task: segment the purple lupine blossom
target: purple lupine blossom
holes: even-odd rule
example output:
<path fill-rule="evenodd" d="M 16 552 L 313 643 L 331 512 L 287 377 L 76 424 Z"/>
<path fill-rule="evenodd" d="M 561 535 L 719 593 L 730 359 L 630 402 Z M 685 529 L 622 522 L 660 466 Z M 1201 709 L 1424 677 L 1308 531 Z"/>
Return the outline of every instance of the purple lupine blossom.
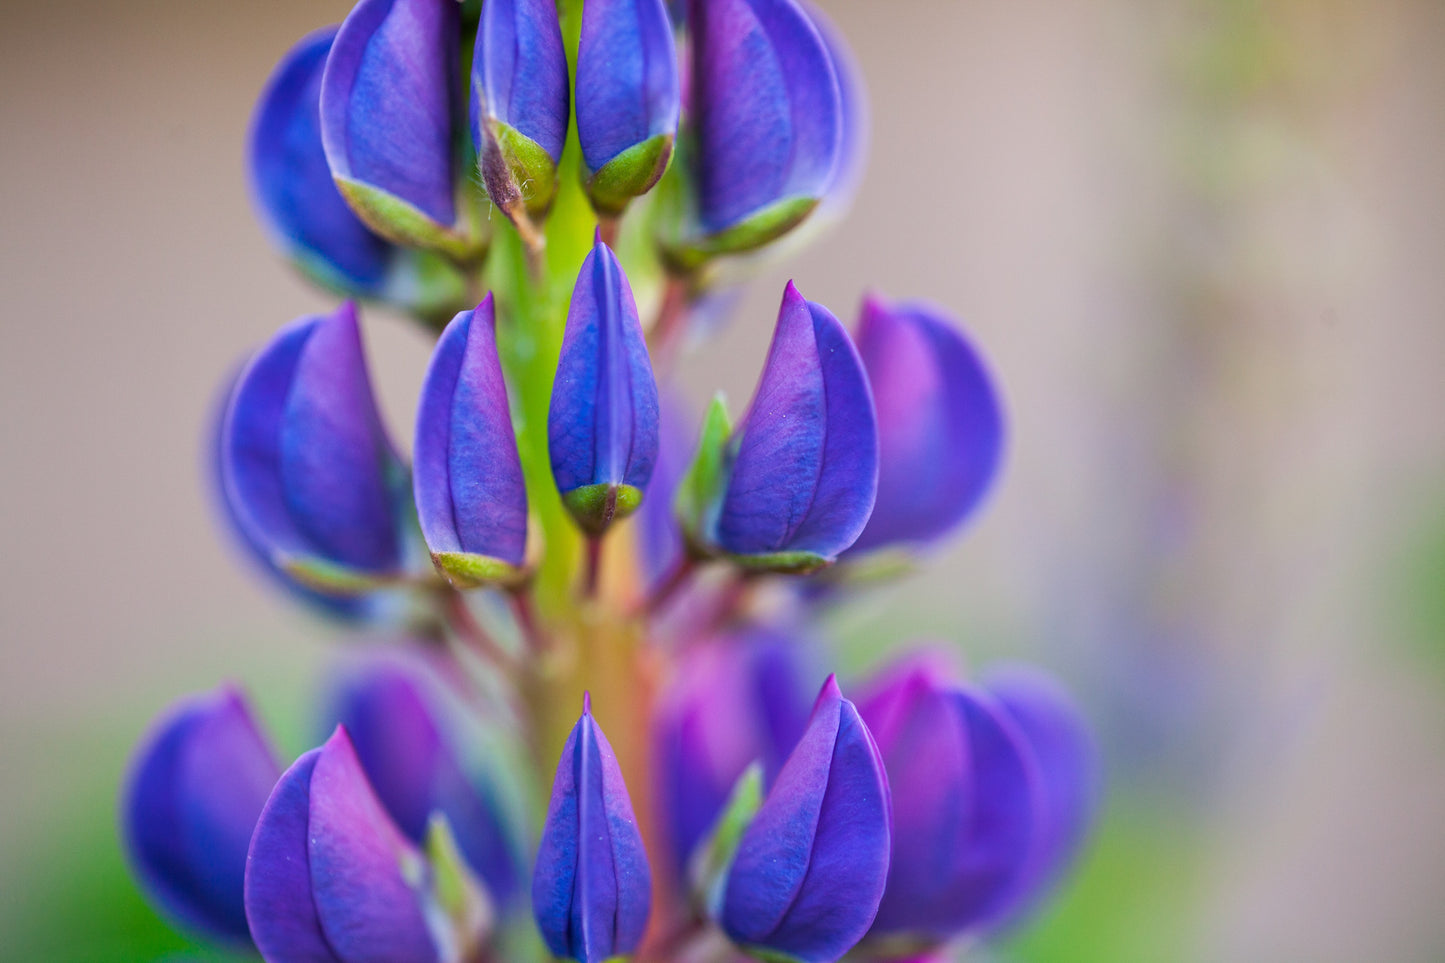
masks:
<path fill-rule="evenodd" d="M 651 873 L 628 793 L 613 750 L 591 714 L 590 696 L 585 696 L 582 715 L 563 748 L 545 821 L 533 881 L 533 910 L 540 933 L 555 956 L 583 963 L 598 963 L 632 954 L 641 941 L 651 908 Z"/>
<path fill-rule="evenodd" d="M 613 251 L 598 238 L 582 265 L 573 293 L 552 393 L 548 422 L 550 459 L 553 476 L 567 506 L 582 527 L 594 536 L 636 509 L 651 478 L 658 451 L 658 393 L 631 288 Z"/>
<path fill-rule="evenodd" d="M 1003 447 L 1004 430 L 1000 404 L 991 378 L 978 352 L 942 312 L 922 304 L 891 305 L 873 296 L 864 300 L 857 336 L 858 349 L 868 373 L 878 416 L 880 467 L 877 500 L 870 520 L 850 551 L 855 554 L 886 546 L 913 546 L 931 543 L 959 525 L 977 507 L 997 475 Z"/>
<path fill-rule="evenodd" d="M 728 872 L 720 922 L 733 941 L 744 949 L 802 963 L 830 963 L 840 958 L 864 936 L 879 909 L 890 859 L 890 790 L 878 748 L 854 705 L 843 697 L 831 675 L 819 695 L 807 728 L 743 836 Z"/>
<path fill-rule="evenodd" d="M 403 569 L 406 471 L 388 440 L 372 392 L 354 306 L 348 302 L 330 316 L 305 318 L 283 329 L 251 359 L 238 377 L 222 424 L 220 460 L 223 495 L 246 541 L 260 548 L 272 564 L 315 586 L 344 593 L 355 582 L 396 576 Z"/>
<path fill-rule="evenodd" d="M 460 313 L 442 333 L 427 372 L 418 408 L 414 476 L 415 501 L 424 538 L 439 567 L 454 579 L 485 581 L 519 568 L 524 561 L 527 530 L 527 499 L 495 337 L 496 322 L 492 298 L 489 294 L 473 311 Z"/>
<path fill-rule="evenodd" d="M 680 84 L 672 27 L 662 0 L 584 0 L 577 64 L 577 127 L 588 178 L 589 195 L 600 211 L 618 214 L 633 197 L 646 193 L 659 180 L 671 157 L 678 124 L 680 104 Z"/>
<path fill-rule="evenodd" d="M 120 823 L 131 865 L 148 893 L 177 921 L 214 939 L 238 946 L 250 945 L 243 898 L 246 853 L 261 810 L 280 775 L 280 768 L 240 692 L 228 686 L 180 701 L 155 723 L 136 751 L 121 806 Z"/>

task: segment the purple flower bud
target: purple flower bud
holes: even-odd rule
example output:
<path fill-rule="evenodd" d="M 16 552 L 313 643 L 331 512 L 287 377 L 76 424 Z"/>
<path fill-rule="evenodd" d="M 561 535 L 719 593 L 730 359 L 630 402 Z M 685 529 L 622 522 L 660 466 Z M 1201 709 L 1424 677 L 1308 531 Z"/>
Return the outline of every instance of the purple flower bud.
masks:
<path fill-rule="evenodd" d="M 842 697 L 831 675 L 822 689 L 805 732 L 743 837 L 728 873 L 720 923 L 731 939 L 749 953 L 804 963 L 830 963 L 842 957 L 868 930 L 878 909 L 889 867 L 890 817 L 889 787 L 877 746 L 854 705 Z"/>
<path fill-rule="evenodd" d="M 266 545 L 254 540 L 252 534 L 243 524 L 226 492 L 223 472 L 224 422 L 239 374 L 237 369 L 224 385 L 213 411 L 207 448 L 209 457 L 207 466 L 213 502 L 223 525 L 254 567 L 294 599 L 327 616 L 347 622 L 360 622 L 381 616 L 388 610 L 379 593 L 341 595 L 318 591 L 279 566 Z"/>
<path fill-rule="evenodd" d="M 692 0 L 687 21 L 692 38 L 692 108 L 696 139 L 695 171 L 699 219 L 706 235 L 738 234 L 737 250 L 756 247 L 791 229 L 812 211 L 833 181 L 842 148 L 842 102 L 836 71 L 822 36 L 795 0 Z"/>
<path fill-rule="evenodd" d="M 519 869 L 515 848 L 494 788 L 483 775 L 464 768 L 461 738 L 464 728 L 449 705 L 442 681 L 416 659 L 374 655 L 338 674 L 329 722 L 344 725 L 372 788 L 399 829 L 415 844 L 425 843 L 434 812 L 445 814 L 463 856 L 485 884 L 493 903 L 505 908 L 517 894 Z"/>
<path fill-rule="evenodd" d="M 673 30 L 662 0 L 584 0 L 577 66 L 577 127 L 588 178 L 588 191 L 596 207 L 605 213 L 618 214 L 630 199 L 649 191 L 660 178 L 671 157 L 680 108 L 680 88 Z"/>
<path fill-rule="evenodd" d="M 496 206 L 514 220 L 521 207 L 534 216 L 544 212 L 550 205 L 556 189 L 556 166 L 560 161 L 568 127 L 570 100 L 568 69 L 555 0 L 488 0 L 483 4 L 471 74 L 470 127 L 486 188 Z"/>
<path fill-rule="evenodd" d="M 752 566 L 804 571 L 829 563 L 859 536 L 873 508 L 879 469 L 879 449 L 873 402 L 860 358 L 840 323 L 822 306 L 804 300 L 790 281 L 785 292 L 767 361 L 747 416 L 729 444 L 731 467 L 708 541 L 722 551 Z"/>
<path fill-rule="evenodd" d="M 1038 770 L 1023 736 L 994 699 L 975 687 L 949 684 L 932 665 L 905 664 L 882 679 L 860 706 L 885 760 L 894 802 L 893 850 L 886 891 L 868 939 L 892 948 L 889 957 L 925 950 L 960 933 L 992 923 L 1030 869 L 1040 817 Z"/>
<path fill-rule="evenodd" d="M 475 310 L 457 315 L 440 336 L 426 375 L 417 416 L 414 475 L 415 500 L 423 533 L 437 566 L 449 577 L 463 584 L 512 579 L 524 561 L 527 529 L 527 499 L 496 342 L 494 305 L 490 293 Z"/>
<path fill-rule="evenodd" d="M 303 754 L 281 778 L 261 814 L 251 842 L 245 877 L 245 907 L 255 945 L 269 963 L 356 963 L 385 960 L 391 963 L 436 963 L 441 957 L 422 904 L 427 871 L 424 857 L 391 822 L 371 788 L 344 729 L 339 729 L 323 746 Z"/>
<path fill-rule="evenodd" d="M 584 963 L 597 963 L 632 954 L 642 939 L 651 908 L 651 873 L 624 780 L 612 749 L 590 713 L 590 697 L 586 697 L 582 716 L 567 740 L 559 763 L 534 873 L 532 894 L 534 917 L 548 947 L 555 956 Z"/>
<path fill-rule="evenodd" d="M 1068 692 L 1052 677 L 1032 667 L 1017 665 L 993 670 L 985 677 L 985 687 L 1023 735 L 1037 760 L 1043 811 L 1034 861 L 1016 888 L 1007 916 L 1012 919 L 1031 909 L 1066 872 L 1080 850 L 1097 810 L 1101 781 L 1099 755 L 1089 725 Z"/>
<path fill-rule="evenodd" d="M 566 506 L 586 532 L 597 536 L 616 519 L 635 511 L 651 477 L 658 450 L 658 392 L 631 289 L 613 251 L 599 239 L 581 267 L 571 300 L 549 412 L 549 452 L 554 478 Z"/>
<path fill-rule="evenodd" d="M 380 298 L 430 313 L 443 304 L 455 304 L 464 289 L 458 276 L 437 255 L 399 248 L 373 232 L 354 212 L 335 185 L 323 148 L 320 127 L 320 96 L 323 71 L 338 28 L 328 26 L 305 37 L 280 61 L 256 107 L 250 139 L 249 158 L 253 198 L 259 214 L 277 246 L 311 279 L 344 295 Z"/>
<path fill-rule="evenodd" d="M 763 765 L 764 784 L 770 786 L 807 726 L 814 675 L 811 640 L 761 627 L 694 647 L 679 665 L 656 710 L 653 733 L 658 795 L 656 809 L 676 880 L 685 880 L 689 860 L 723 811 L 737 781 L 754 761 Z"/>
<path fill-rule="evenodd" d="M 280 774 L 280 769 L 239 691 L 226 686 L 211 693 L 182 700 L 156 723 L 135 753 L 121 809 L 122 830 L 133 870 L 148 893 L 173 919 L 212 938 L 236 945 L 246 945 L 250 938 L 242 897 L 247 849 L 260 812 Z"/>
<path fill-rule="evenodd" d="M 888 545 L 927 544 L 959 525 L 980 502 L 998 473 L 1003 443 L 1003 425 L 999 401 L 980 355 L 940 311 L 912 303 L 892 306 L 872 297 L 865 300 L 858 330 L 858 348 L 866 367 L 878 416 L 880 467 L 877 499 L 871 519 L 853 547 L 853 554 Z"/>
<path fill-rule="evenodd" d="M 456 0 L 360 0 L 341 26 L 329 56 L 321 87 L 321 133 L 326 156 L 335 182 L 357 213 L 374 229 L 400 243 L 440 248 L 460 258 L 475 254 L 471 245 L 453 229 L 459 217 L 455 196 L 457 168 L 453 132 L 459 113 L 456 97 L 461 27 Z"/>
<path fill-rule="evenodd" d="M 372 393 L 354 305 L 346 303 L 332 315 L 305 318 L 281 330 L 244 368 L 236 383 L 222 427 L 221 470 L 225 499 L 246 541 L 260 547 L 274 565 L 315 588 L 342 594 L 374 586 L 374 580 L 397 576 L 403 565 L 402 521 L 406 514 L 406 471 L 389 443 Z"/>

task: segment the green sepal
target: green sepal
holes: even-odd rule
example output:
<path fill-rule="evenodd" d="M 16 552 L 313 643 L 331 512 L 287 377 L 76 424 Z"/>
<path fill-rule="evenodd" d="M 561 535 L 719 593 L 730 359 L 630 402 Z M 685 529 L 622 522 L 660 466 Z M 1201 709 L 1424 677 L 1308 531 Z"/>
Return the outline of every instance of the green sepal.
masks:
<path fill-rule="evenodd" d="M 760 554 L 727 554 L 723 556 L 731 563 L 750 572 L 802 575 L 814 573 L 833 564 L 834 559 L 808 551 L 786 551 Z"/>
<path fill-rule="evenodd" d="M 314 556 L 295 556 L 280 554 L 274 558 L 277 567 L 303 586 L 322 593 L 337 596 L 353 596 L 366 594 L 397 584 L 400 577 L 396 575 L 377 575 L 364 572 Z"/>
<path fill-rule="evenodd" d="M 742 836 L 755 817 L 763 802 L 763 770 L 759 763 L 753 762 L 734 784 L 725 807 L 705 839 L 693 853 L 688 865 L 688 875 L 694 900 L 712 918 L 720 918 L 727 876 L 742 840 Z"/>
<path fill-rule="evenodd" d="M 674 502 L 674 512 L 686 539 L 695 549 L 709 551 L 710 537 L 731 466 L 728 444 L 733 428 L 724 397 L 720 392 L 714 397 L 705 417 L 694 459 L 678 486 Z"/>
<path fill-rule="evenodd" d="M 772 948 L 752 945 L 745 945 L 739 947 L 746 955 L 762 963 L 807 963 L 802 959 Z"/>
<path fill-rule="evenodd" d="M 778 239 L 802 223 L 820 203 L 820 198 L 799 196 L 777 201 L 738 223 L 719 232 L 698 237 L 685 236 L 663 246 L 663 257 L 675 272 L 687 274 L 697 272 L 716 257 L 748 253 L 763 247 Z"/>
<path fill-rule="evenodd" d="M 580 487 L 562 495 L 563 503 L 584 532 L 594 537 L 600 537 L 614 520 L 625 518 L 637 509 L 641 503 L 643 495 L 642 491 L 631 485 L 594 484 Z"/>
<path fill-rule="evenodd" d="M 593 207 L 599 214 L 614 217 L 619 216 L 633 198 L 643 195 L 654 187 L 667 169 L 673 154 L 674 137 L 670 134 L 661 134 L 637 144 L 619 154 L 603 166 L 584 183 Z"/>
<path fill-rule="evenodd" d="M 503 122 L 493 120 L 491 127 L 512 184 L 528 214 L 534 218 L 546 213 L 555 197 L 557 187 L 556 166 L 550 155 L 536 142 Z M 505 213 L 509 205 L 493 197 Z"/>
<path fill-rule="evenodd" d="M 464 552 L 433 552 L 431 558 L 438 572 L 459 590 L 490 586 L 512 587 L 524 581 L 527 574 L 526 570 L 503 560 L 484 555 Z"/>
<path fill-rule="evenodd" d="M 344 177 L 335 177 L 335 184 L 356 214 L 373 230 L 397 244 L 435 250 L 461 264 L 479 261 L 486 249 L 485 239 L 467 236 L 450 227 L 442 225 L 410 203 L 384 190 Z"/>
<path fill-rule="evenodd" d="M 485 888 L 474 875 L 461 854 L 448 820 L 444 814 L 434 811 L 429 820 L 424 846 L 430 865 L 429 885 L 425 894 L 426 918 L 438 946 L 450 950 L 440 955 L 444 959 L 467 960 L 475 959 L 479 950 L 491 934 L 495 920 L 495 910 Z"/>

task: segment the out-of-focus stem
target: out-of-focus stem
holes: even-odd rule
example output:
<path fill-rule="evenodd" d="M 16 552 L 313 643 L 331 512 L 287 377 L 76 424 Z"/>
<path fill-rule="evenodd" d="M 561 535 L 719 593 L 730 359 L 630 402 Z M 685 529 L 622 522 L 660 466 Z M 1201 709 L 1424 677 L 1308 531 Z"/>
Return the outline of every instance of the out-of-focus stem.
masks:
<path fill-rule="evenodd" d="M 654 365 L 660 374 L 670 370 L 681 345 L 681 339 L 685 331 L 691 301 L 690 286 L 687 279 L 669 273 L 665 284 L 657 315 L 648 333 L 649 352 Z"/>
<path fill-rule="evenodd" d="M 516 658 L 500 646 L 475 617 L 471 611 L 462 592 L 454 587 L 448 585 L 440 590 L 446 621 L 453 631 L 484 659 L 506 673 L 514 674 L 518 667 Z"/>
<path fill-rule="evenodd" d="M 597 595 L 600 576 L 602 548 L 602 536 L 591 536 L 587 539 L 584 586 L 584 597 L 591 599 L 595 599 Z"/>
<path fill-rule="evenodd" d="M 658 613 L 671 601 L 673 597 L 689 583 L 699 568 L 699 560 L 691 553 L 685 551 L 649 594 L 639 614 L 654 615 Z"/>

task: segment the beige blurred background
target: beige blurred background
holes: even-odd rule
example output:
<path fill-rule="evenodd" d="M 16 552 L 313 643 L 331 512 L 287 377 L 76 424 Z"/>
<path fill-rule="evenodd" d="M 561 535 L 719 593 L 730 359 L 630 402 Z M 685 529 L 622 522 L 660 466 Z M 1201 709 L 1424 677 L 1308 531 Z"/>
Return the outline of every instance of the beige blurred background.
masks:
<path fill-rule="evenodd" d="M 1427 0 L 1135 0 L 823 0 L 854 46 L 872 94 L 872 164 L 851 218 L 833 234 L 753 287 L 734 325 L 684 371 L 700 398 L 720 382 L 738 402 L 749 393 L 785 277 L 848 319 L 866 285 L 894 297 L 927 297 L 957 312 L 996 365 L 1013 429 L 1006 474 L 986 513 L 921 579 L 846 614 L 838 627 L 863 657 L 894 638 L 925 634 L 964 643 L 978 660 L 1021 655 L 1045 662 L 1076 684 L 1105 735 L 1117 802 L 1090 878 L 1118 876 L 1076 914 L 1110 910 L 1120 922 L 1097 928 L 1101 959 L 1229 961 L 1445 960 L 1445 663 L 1436 602 L 1444 593 L 1445 409 L 1445 5 Z M 296 614 L 233 561 L 208 515 L 199 449 L 213 392 L 236 357 L 292 317 L 328 304 L 272 255 L 248 208 L 242 156 L 251 104 L 276 59 L 301 33 L 344 16 L 347 2 L 137 3 L 8 4 L 0 40 L 0 729 L 0 935 L 39 904 L 83 927 L 104 909 L 62 906 L 57 887 L 108 846 L 116 778 L 145 719 L 174 696 L 231 677 L 251 682 L 269 719 L 296 719 L 330 631 Z M 392 429 L 406 440 L 428 344 L 395 320 L 372 313 L 366 331 Z M 1121 833 L 1138 853 L 1110 856 Z"/>

